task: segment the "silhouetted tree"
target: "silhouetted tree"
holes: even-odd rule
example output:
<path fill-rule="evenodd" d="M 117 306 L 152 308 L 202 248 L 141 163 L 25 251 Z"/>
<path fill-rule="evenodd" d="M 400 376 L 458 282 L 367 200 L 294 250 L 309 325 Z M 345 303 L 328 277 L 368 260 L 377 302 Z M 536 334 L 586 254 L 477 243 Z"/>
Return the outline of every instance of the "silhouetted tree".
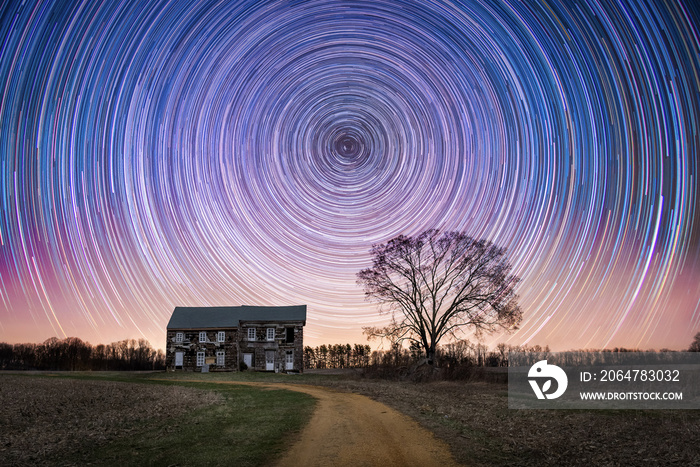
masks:
<path fill-rule="evenodd" d="M 510 273 L 511 267 L 505 256 L 506 250 L 484 240 L 476 240 L 462 233 L 429 230 L 414 237 L 400 236 L 372 248 L 373 266 L 358 273 L 358 283 L 363 285 L 366 297 L 387 306 L 382 312 L 391 313 L 392 322 L 385 328 L 368 327 L 363 330 L 370 337 L 390 337 L 395 342 L 406 340 L 419 343 L 425 353 L 429 364 L 433 364 L 437 347 L 443 336 L 452 335 L 462 328 L 472 328 L 477 334 L 484 331 L 489 332 L 499 328 L 508 330 L 516 329 L 523 316 L 514 289 L 520 279 Z"/>
<path fill-rule="evenodd" d="M 324 345 L 321 345 L 318 349 L 317 355 L 318 363 L 318 368 L 326 368 L 327 364 L 328 354 L 328 346 Z"/>
<path fill-rule="evenodd" d="M 694 337 L 694 339 L 690 346 L 688 350 L 690 352 L 700 352 L 700 332 L 698 332 Z"/>
<path fill-rule="evenodd" d="M 315 348 L 308 346 L 304 347 L 304 364 L 306 369 L 313 368 L 354 368 L 365 367 L 369 365 L 370 356 L 372 352 L 370 345 L 354 344 L 337 344 L 325 345 L 325 344 Z"/>
<path fill-rule="evenodd" d="M 89 368 L 89 361 L 92 350 L 90 344 L 84 342 L 80 339 L 76 337 L 69 337 L 60 342 L 63 357 L 61 362 L 60 369 L 73 371 L 78 370 L 84 370 Z"/>
<path fill-rule="evenodd" d="M 4 369 L 9 368 L 13 360 L 13 346 L 9 344 L 5 343 L 0 343 L 0 369 Z"/>
<path fill-rule="evenodd" d="M 470 357 L 474 346 L 468 340 L 465 339 L 461 340 L 456 340 L 441 347 L 441 356 L 451 364 L 461 364 L 465 363 L 476 364 L 476 360 Z"/>
<path fill-rule="evenodd" d="M 305 345 L 304 350 L 304 368 L 307 369 L 312 368 L 316 368 L 316 354 L 314 348 Z"/>

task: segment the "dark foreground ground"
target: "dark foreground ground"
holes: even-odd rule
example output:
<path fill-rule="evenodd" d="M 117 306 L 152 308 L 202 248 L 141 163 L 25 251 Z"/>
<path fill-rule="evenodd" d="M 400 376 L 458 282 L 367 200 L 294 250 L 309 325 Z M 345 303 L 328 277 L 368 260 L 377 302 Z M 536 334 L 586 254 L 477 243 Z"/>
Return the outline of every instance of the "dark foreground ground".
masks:
<path fill-rule="evenodd" d="M 449 444 L 455 458 L 465 465 L 488 466 L 496 465 L 533 466 L 700 466 L 700 410 L 649 410 L 645 411 L 625 410 L 514 410 L 507 407 L 507 385 L 476 382 L 444 382 L 415 383 L 366 380 L 338 379 L 324 383 L 339 389 L 362 393 L 401 411 L 417 420 Z"/>
<path fill-rule="evenodd" d="M 653 466 L 657 465 L 700 466 L 700 411 L 586 411 L 508 410 L 506 385 L 477 382 L 441 382 L 419 383 L 367 379 L 354 372 L 339 374 L 309 374 L 294 376 L 245 372 L 241 374 L 186 374 L 159 373 L 148 375 L 86 373 L 76 380 L 59 377 L 0 375 L 0 465 L 82 465 L 96 458 L 99 465 L 130 465 L 119 456 L 125 450 L 153 453 L 152 465 L 215 465 L 221 461 L 221 441 L 217 436 L 239 436 L 216 428 L 223 423 L 234 426 L 242 433 L 254 432 L 266 423 L 270 424 L 267 445 L 255 447 L 259 434 L 247 440 L 243 452 L 226 454 L 240 457 L 237 465 L 264 465 L 276 459 L 314 409 L 307 399 L 255 399 L 270 396 L 251 389 L 222 389 L 211 381 L 254 381 L 314 384 L 367 395 L 410 416 L 448 443 L 456 460 L 466 465 L 561 466 L 571 465 L 602 466 Z M 160 451 L 171 451 L 170 443 L 159 439 L 165 436 L 175 436 L 175 440 L 189 439 L 187 432 L 207 432 L 196 449 L 213 452 L 213 456 L 168 463 Z M 154 378 L 166 379 L 172 384 L 133 384 Z M 216 422 L 209 413 L 232 412 Z M 284 414 L 284 409 L 298 404 L 304 409 Z M 292 423 L 283 430 L 273 430 L 280 423 Z M 202 383 L 179 383 L 183 379 L 198 379 Z M 274 411 L 269 411 L 270 403 L 280 404 Z M 236 416 L 242 408 L 248 417 Z M 111 449 L 112 457 L 103 457 Z M 248 457 L 246 450 L 257 453 Z"/>
<path fill-rule="evenodd" d="M 315 401 L 310 395 L 289 391 L 266 390 L 230 384 L 225 385 L 206 382 L 162 381 L 164 374 L 106 373 L 64 373 L 0 374 L 0 466 L 225 466 L 248 466 L 265 465 L 285 452 L 286 446 L 305 425 L 313 412 Z"/>

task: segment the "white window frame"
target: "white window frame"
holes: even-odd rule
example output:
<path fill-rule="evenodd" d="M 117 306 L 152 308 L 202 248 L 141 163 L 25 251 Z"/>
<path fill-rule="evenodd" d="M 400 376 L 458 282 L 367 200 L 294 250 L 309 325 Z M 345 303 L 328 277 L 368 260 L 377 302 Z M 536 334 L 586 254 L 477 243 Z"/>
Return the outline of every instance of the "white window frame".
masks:
<path fill-rule="evenodd" d="M 178 343 L 182 343 L 184 340 L 184 333 L 182 332 L 177 332 L 175 338 L 175 342 Z"/>
<path fill-rule="evenodd" d="M 275 337 L 275 328 L 273 327 L 268 327 L 266 333 L 266 340 L 269 341 L 274 341 Z"/>
<path fill-rule="evenodd" d="M 217 342 L 225 342 L 225 331 L 218 331 L 217 336 Z"/>
<path fill-rule="evenodd" d="M 203 351 L 198 351 L 197 354 L 196 361 L 196 365 L 197 367 L 201 367 L 204 366 L 205 362 L 205 352 Z"/>
<path fill-rule="evenodd" d="M 207 333 L 204 331 L 200 331 L 199 334 L 199 342 L 207 342 Z"/>
<path fill-rule="evenodd" d="M 225 366 L 225 351 L 217 351 L 216 354 L 216 365 L 221 367 Z"/>
<path fill-rule="evenodd" d="M 252 327 L 249 327 L 247 331 L 247 336 L 249 341 L 255 341 L 256 339 L 256 328 Z"/>

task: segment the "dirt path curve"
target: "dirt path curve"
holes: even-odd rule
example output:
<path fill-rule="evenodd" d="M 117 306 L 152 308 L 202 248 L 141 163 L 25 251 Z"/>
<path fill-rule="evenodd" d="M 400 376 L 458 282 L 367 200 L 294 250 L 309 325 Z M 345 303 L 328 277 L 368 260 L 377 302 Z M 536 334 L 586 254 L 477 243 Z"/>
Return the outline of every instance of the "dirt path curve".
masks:
<path fill-rule="evenodd" d="M 447 445 L 412 419 L 382 404 L 362 395 L 340 392 L 317 386 L 286 384 L 250 383 L 257 386 L 283 389 L 307 393 L 318 400 L 317 407 L 309 423 L 302 431 L 296 443 L 292 445 L 286 455 L 276 465 L 280 467 L 347 466 L 379 466 L 383 467 L 404 466 L 438 466 L 445 467 L 458 465 L 452 457 Z"/>

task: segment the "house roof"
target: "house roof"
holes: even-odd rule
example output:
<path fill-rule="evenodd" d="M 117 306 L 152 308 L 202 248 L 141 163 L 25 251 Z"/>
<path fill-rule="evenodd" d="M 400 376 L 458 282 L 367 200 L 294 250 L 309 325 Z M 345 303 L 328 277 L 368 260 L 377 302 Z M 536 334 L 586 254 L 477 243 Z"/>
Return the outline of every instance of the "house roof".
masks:
<path fill-rule="evenodd" d="M 247 306 L 214 307 L 175 307 L 166 329 L 190 329 L 219 328 L 238 327 L 240 321 L 303 321 L 305 325 L 307 305 L 270 307 L 260 306 Z"/>

